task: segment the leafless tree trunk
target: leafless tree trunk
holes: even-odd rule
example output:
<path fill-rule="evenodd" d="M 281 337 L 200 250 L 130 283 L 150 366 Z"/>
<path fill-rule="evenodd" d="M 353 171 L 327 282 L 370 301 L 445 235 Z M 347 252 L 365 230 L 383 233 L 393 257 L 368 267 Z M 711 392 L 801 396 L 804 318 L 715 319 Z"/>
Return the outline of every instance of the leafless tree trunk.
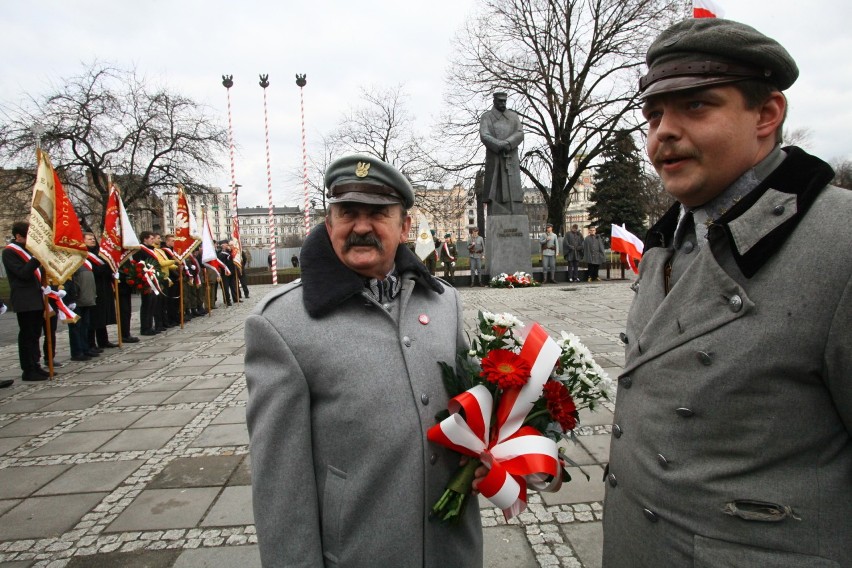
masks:
<path fill-rule="evenodd" d="M 137 202 L 142 205 L 148 198 L 181 184 L 190 192 L 207 191 L 203 183 L 211 171 L 220 168 L 220 158 L 228 148 L 226 131 L 212 117 L 209 109 L 193 100 L 139 77 L 135 71 L 120 70 L 97 62 L 86 67 L 80 75 L 61 80 L 51 93 L 44 95 L 29 95 L 25 104 L 2 107 L 0 121 L 0 157 L 5 163 L 30 167 L 35 161 L 36 134 L 33 127 L 39 125 L 43 130 L 41 143 L 75 200 L 84 223 L 99 227 L 108 194 L 107 175 L 111 174 L 121 189 L 125 205 L 130 208 Z"/>
<path fill-rule="evenodd" d="M 456 53 L 449 72 L 450 87 L 446 98 L 451 115 L 446 116 L 444 131 L 446 142 L 469 150 L 475 145 L 479 150 L 478 127 L 481 114 L 489 108 L 493 92 L 500 90 L 508 92 L 510 106 L 521 115 L 526 136 L 522 150 L 521 169 L 532 184 L 541 191 L 548 208 L 548 220 L 554 224 L 554 232 L 561 234 L 565 208 L 569 203 L 572 188 L 582 173 L 602 151 L 617 132 L 638 130 L 636 90 L 647 46 L 660 30 L 682 15 L 683 2 L 676 0 L 485 0 L 483 11 L 468 22 L 457 38 Z M 456 160 L 455 167 L 478 166 L 480 162 L 470 163 Z"/>

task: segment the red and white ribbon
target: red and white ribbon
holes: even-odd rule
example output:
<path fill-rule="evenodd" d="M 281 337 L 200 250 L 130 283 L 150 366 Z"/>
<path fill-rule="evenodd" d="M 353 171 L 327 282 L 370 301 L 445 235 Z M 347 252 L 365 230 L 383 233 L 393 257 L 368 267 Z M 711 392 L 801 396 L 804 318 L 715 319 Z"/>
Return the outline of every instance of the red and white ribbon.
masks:
<path fill-rule="evenodd" d="M 469 456 L 478 458 L 491 469 L 478 487 L 482 495 L 502 510 L 507 521 L 526 509 L 526 476 L 560 476 L 560 466 L 556 444 L 533 427 L 523 426 L 523 422 L 539 397 L 562 351 L 539 324 L 533 324 L 519 354 L 531 365 L 531 376 L 524 387 L 503 391 L 497 408 L 495 426 L 490 430 L 493 405 L 493 398 L 486 386 L 478 385 L 451 399 L 447 406 L 452 415 L 428 430 L 428 440 Z"/>
<path fill-rule="evenodd" d="M 160 285 L 157 276 L 155 268 L 145 263 L 141 263 L 143 266 L 143 278 L 149 287 L 149 288 L 155 295 L 159 295 L 161 291 Z"/>
<path fill-rule="evenodd" d="M 66 321 L 70 323 L 75 323 L 79 317 L 74 311 L 65 304 L 63 299 L 67 293 L 63 290 L 57 291 L 47 286 L 42 288 L 44 296 L 55 302 L 58 315 L 60 321 Z M 50 312 L 54 311 L 52 306 L 48 302 L 48 307 Z"/>
<path fill-rule="evenodd" d="M 5 246 L 23 259 L 25 263 L 32 259 L 32 255 L 22 247 L 15 243 L 10 243 Z M 33 274 L 39 284 L 41 284 L 42 276 L 41 271 L 38 267 L 33 270 Z"/>

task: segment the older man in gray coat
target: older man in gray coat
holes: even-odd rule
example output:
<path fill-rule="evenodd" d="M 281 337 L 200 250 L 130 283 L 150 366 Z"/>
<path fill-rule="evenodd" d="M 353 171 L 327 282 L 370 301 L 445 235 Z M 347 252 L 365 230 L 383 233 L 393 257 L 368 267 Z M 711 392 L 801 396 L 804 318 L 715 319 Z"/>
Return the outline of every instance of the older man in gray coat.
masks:
<path fill-rule="evenodd" d="M 267 296 L 247 320 L 245 368 L 249 390 L 247 409 L 252 464 L 254 513 L 262 562 L 264 567 L 443 568 L 450 566 L 478 567 L 482 565 L 482 534 L 477 502 L 472 499 L 459 526 L 447 526 L 430 522 L 427 515 L 459 463 L 459 455 L 428 442 L 425 434 L 447 402 L 438 362 L 453 362 L 459 349 L 466 349 L 462 328 L 462 308 L 458 292 L 429 275 L 424 265 L 405 245 L 411 221 L 405 210 L 413 205 L 413 189 L 395 168 L 370 156 L 350 156 L 333 162 L 325 174 L 331 207 L 325 224 L 312 230 L 301 251 L 302 279 Z"/>
<path fill-rule="evenodd" d="M 780 44 L 744 24 L 717 19 L 683 21 L 663 33 L 648 50 L 649 72 L 639 83 L 648 125 L 648 153 L 667 190 L 679 202 L 649 231 L 626 331 L 626 360 L 617 395 L 604 512 L 604 567 L 724 567 L 823 568 L 852 566 L 852 263 L 851 192 L 827 185 L 834 175 L 829 165 L 797 148 L 778 146 L 787 104 L 783 92 L 799 75 L 794 60 Z"/>

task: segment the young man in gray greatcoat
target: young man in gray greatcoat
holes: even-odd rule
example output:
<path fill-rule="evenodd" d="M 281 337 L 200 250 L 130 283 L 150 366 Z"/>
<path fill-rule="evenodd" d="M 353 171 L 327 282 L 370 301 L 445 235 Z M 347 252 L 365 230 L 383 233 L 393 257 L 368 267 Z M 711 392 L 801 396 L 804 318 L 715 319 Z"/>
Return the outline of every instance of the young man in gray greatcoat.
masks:
<path fill-rule="evenodd" d="M 639 82 L 648 128 L 647 151 L 667 190 L 678 202 L 648 233 L 625 335 L 626 358 L 617 393 L 604 511 L 603 568 L 661 567 L 852 567 L 852 246 L 852 192 L 827 185 L 835 175 L 828 164 L 798 148 L 779 146 L 787 102 L 783 93 L 799 76 L 795 61 L 778 42 L 745 25 L 721 19 L 695 19 L 675 24 L 656 39 L 647 53 L 648 73 Z"/>
<path fill-rule="evenodd" d="M 393 167 L 371 156 L 353 155 L 331 163 L 325 175 L 330 205 L 326 222 L 312 229 L 301 250 L 302 279 L 267 295 L 247 320 L 245 368 L 249 392 L 247 415 L 252 463 L 254 516 L 263 567 L 320 566 L 419 568 L 482 567 L 482 527 L 476 498 L 471 500 L 459 525 L 448 526 L 428 521 L 429 511 L 460 462 L 458 454 L 428 442 L 425 434 L 447 402 L 438 361 L 454 362 L 459 349 L 466 349 L 459 293 L 434 278 L 406 245 L 411 220 L 405 211 L 413 205 L 414 193 L 407 179 Z"/>

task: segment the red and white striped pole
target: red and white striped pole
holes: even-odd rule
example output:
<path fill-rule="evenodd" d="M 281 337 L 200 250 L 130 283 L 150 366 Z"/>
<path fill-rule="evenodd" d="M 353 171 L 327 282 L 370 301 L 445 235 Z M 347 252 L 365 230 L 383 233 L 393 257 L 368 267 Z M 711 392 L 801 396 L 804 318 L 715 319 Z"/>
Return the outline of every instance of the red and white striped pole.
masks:
<path fill-rule="evenodd" d="M 278 281 L 277 276 L 277 261 L 276 257 L 277 233 L 275 226 L 271 171 L 268 118 L 267 101 L 267 87 L 269 86 L 268 75 L 261 75 L 259 84 L 263 89 L 264 115 L 265 136 L 266 150 L 266 163 L 268 186 L 268 201 L 269 211 L 268 222 L 269 226 L 270 252 L 272 279 L 273 285 L 277 285 Z"/>
<path fill-rule="evenodd" d="M 304 217 L 305 237 L 310 233 L 310 211 L 309 188 L 307 168 L 306 136 L 305 129 L 304 106 L 303 88 L 306 84 L 306 74 L 296 74 L 296 82 L 300 89 L 301 121 L 301 132 L 302 142 L 303 164 L 304 204 Z"/>
<path fill-rule="evenodd" d="M 238 205 L 237 198 L 237 185 L 235 175 L 235 148 L 233 140 L 232 118 L 230 94 L 230 89 L 233 85 L 233 75 L 222 75 L 222 84 L 226 87 L 227 96 L 228 130 L 230 161 L 231 183 L 232 227 L 232 237 L 237 243 L 237 248 L 241 249 L 240 237 L 237 210 Z"/>

